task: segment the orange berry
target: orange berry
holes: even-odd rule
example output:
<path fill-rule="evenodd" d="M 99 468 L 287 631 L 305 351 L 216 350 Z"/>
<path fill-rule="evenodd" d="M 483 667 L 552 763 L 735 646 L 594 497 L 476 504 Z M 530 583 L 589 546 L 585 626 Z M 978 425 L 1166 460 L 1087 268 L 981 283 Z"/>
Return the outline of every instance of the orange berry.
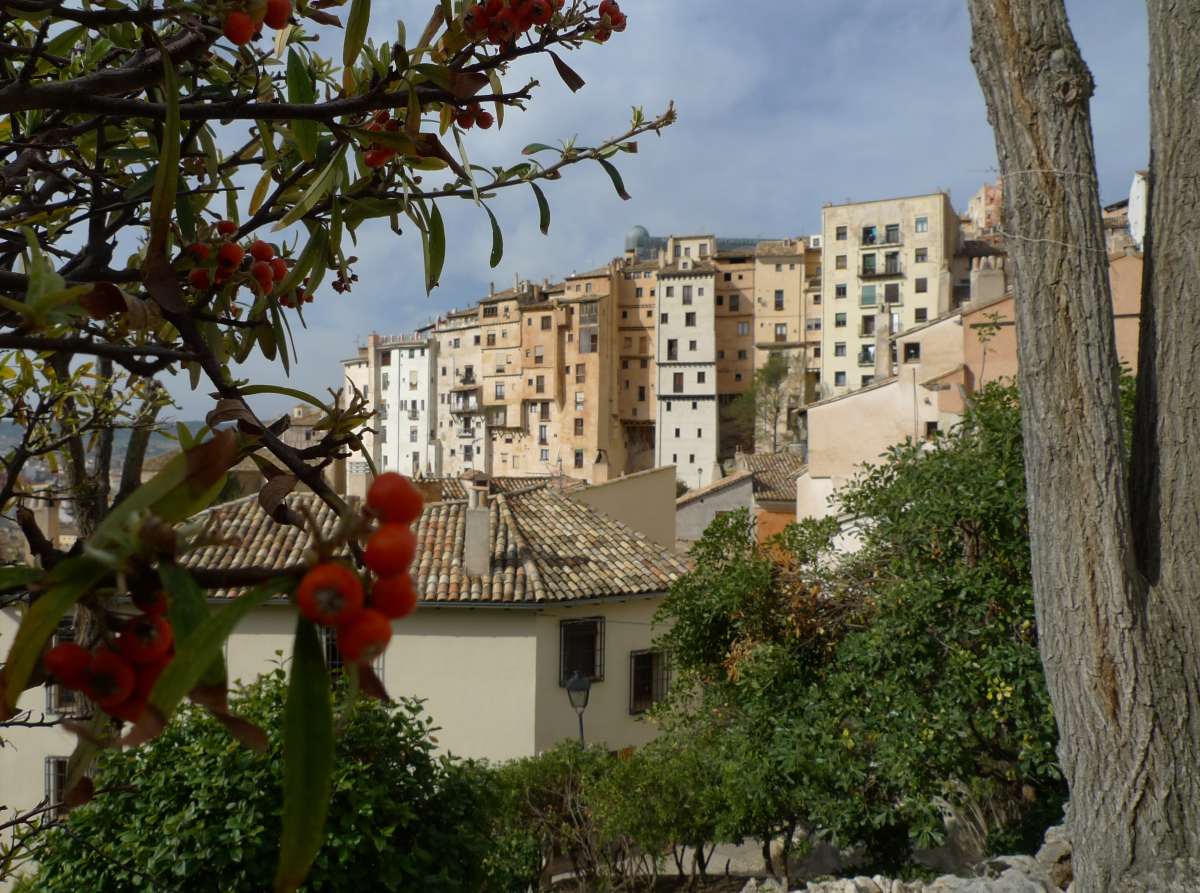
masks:
<path fill-rule="evenodd" d="M 372 587 L 370 607 L 391 619 L 403 619 L 415 609 L 418 599 L 418 595 L 410 575 L 408 573 L 379 578 Z"/>
<path fill-rule="evenodd" d="M 485 130 L 489 129 L 493 126 L 494 120 L 493 114 L 481 109 L 475 112 L 475 121 L 478 127 Z"/>
<path fill-rule="evenodd" d="M 238 226 L 233 220 L 223 219 L 216 224 L 216 228 L 218 233 L 223 236 L 230 236 L 236 233 L 238 229 Z"/>
<path fill-rule="evenodd" d="M 232 270 L 240 265 L 245 255 L 245 252 L 242 247 L 234 243 L 223 243 L 218 250 L 218 262 L 219 266 L 228 270 Z"/>
<path fill-rule="evenodd" d="M 292 13 L 292 3 L 288 0 L 267 0 L 264 22 L 273 29 L 279 30 L 287 25 Z"/>
<path fill-rule="evenodd" d="M 406 572 L 416 555 L 416 539 L 410 528 L 406 524 L 396 523 L 386 523 L 367 539 L 364 557 L 365 564 L 379 576 L 390 576 Z"/>
<path fill-rule="evenodd" d="M 465 109 L 457 113 L 455 120 L 458 125 L 464 129 L 470 129 L 475 124 L 475 113 L 470 109 Z"/>
<path fill-rule="evenodd" d="M 207 261 L 211 255 L 211 246 L 203 242 L 196 242 L 186 247 L 185 252 L 200 262 Z"/>
<path fill-rule="evenodd" d="M 296 592 L 297 605 L 302 614 L 311 621 L 327 626 L 339 626 L 348 622 L 362 611 L 364 598 L 361 580 L 351 569 L 340 563 L 328 562 L 316 566 L 305 575 Z"/>
<path fill-rule="evenodd" d="M 253 20 L 247 13 L 240 11 L 231 11 L 224 20 L 223 31 L 225 36 L 231 43 L 240 46 L 249 42 L 257 29 Z"/>
<path fill-rule="evenodd" d="M 337 640 L 338 646 L 344 658 L 352 662 L 365 662 L 378 657 L 386 648 L 392 634 L 391 621 L 377 610 L 365 609 L 352 621 L 338 628 Z"/>
<path fill-rule="evenodd" d="M 165 593 L 161 590 L 157 590 L 151 593 L 141 593 L 133 595 L 133 601 L 136 607 L 144 613 L 154 615 L 162 615 L 167 612 L 168 606 Z"/>
<path fill-rule="evenodd" d="M 211 272 L 207 269 L 198 267 L 191 270 L 188 275 L 188 281 L 190 285 L 198 290 L 207 290 L 210 286 L 212 282 Z"/>
<path fill-rule="evenodd" d="M 368 490 L 366 501 L 368 507 L 385 523 L 409 524 L 419 518 L 423 508 L 423 499 L 419 491 L 406 476 L 393 472 L 386 472 L 375 478 Z"/>
<path fill-rule="evenodd" d="M 272 245 L 260 240 L 255 240 L 250 247 L 249 252 L 254 259 L 259 261 L 270 262 L 275 256 L 275 251 Z"/>
<path fill-rule="evenodd" d="M 284 280 L 288 273 L 288 268 L 287 264 L 282 258 L 276 257 L 270 263 L 273 275 L 275 281 L 280 282 Z"/>
<path fill-rule="evenodd" d="M 135 664 L 151 663 L 159 660 L 169 651 L 173 644 L 173 630 L 168 620 L 161 616 L 145 614 L 129 618 L 117 638 L 117 645 L 121 654 Z"/>
<path fill-rule="evenodd" d="M 43 659 L 43 666 L 47 673 L 53 676 L 69 688 L 78 689 L 85 683 L 91 660 L 91 654 L 81 646 L 73 642 L 68 642 L 57 645 L 49 650 Z"/>
<path fill-rule="evenodd" d="M 254 262 L 250 268 L 250 272 L 263 292 L 268 292 L 272 289 L 274 281 L 274 274 L 270 263 L 260 260 Z"/>
<path fill-rule="evenodd" d="M 395 154 L 394 150 L 383 148 L 373 148 L 368 150 L 364 154 L 364 163 L 370 168 L 379 168 L 386 164 Z"/>

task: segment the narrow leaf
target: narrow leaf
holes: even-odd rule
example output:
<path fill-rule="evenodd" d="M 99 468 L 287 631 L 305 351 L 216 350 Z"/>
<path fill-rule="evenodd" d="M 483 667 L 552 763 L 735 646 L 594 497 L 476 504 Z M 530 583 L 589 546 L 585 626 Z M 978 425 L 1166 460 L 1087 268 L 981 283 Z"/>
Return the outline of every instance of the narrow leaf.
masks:
<path fill-rule="evenodd" d="M 161 256 L 165 254 L 179 178 L 180 134 L 179 86 L 172 61 L 164 46 L 155 38 L 161 57 L 164 76 L 162 90 L 166 111 L 162 142 L 151 201 L 150 233 L 147 251 L 148 256 Z"/>
<path fill-rule="evenodd" d="M 621 177 L 616 167 L 609 162 L 602 159 L 597 159 L 599 163 L 603 166 L 611 179 L 618 195 L 624 200 L 630 200 L 631 196 L 626 191 Z"/>
<path fill-rule="evenodd" d="M 289 102 L 297 104 L 312 104 L 316 97 L 316 88 L 308 68 L 298 53 L 293 48 L 288 52 L 287 72 L 286 77 Z M 318 137 L 318 127 L 315 121 L 293 119 L 289 124 L 300 155 L 306 161 L 313 161 L 316 157 Z"/>
<path fill-rule="evenodd" d="M 531 143 L 522 150 L 522 154 L 528 156 L 544 151 L 558 151 L 552 146 L 541 143 Z"/>
<path fill-rule="evenodd" d="M 427 270 L 427 293 L 439 284 L 441 272 L 444 264 L 446 247 L 444 223 L 436 202 L 431 204 L 429 223 Z"/>
<path fill-rule="evenodd" d="M 346 150 L 345 144 L 343 144 L 293 207 L 289 210 L 287 214 L 273 226 L 272 231 L 279 231 L 294 223 L 310 210 L 330 191 L 335 188 L 338 177 L 339 163 Z"/>
<path fill-rule="evenodd" d="M 539 211 L 539 223 L 540 229 L 543 234 L 548 234 L 550 223 L 550 208 L 547 200 L 541 188 L 535 183 L 531 181 L 530 185 L 534 192 L 537 200 Z"/>
<path fill-rule="evenodd" d="M 486 204 L 480 203 L 488 215 L 490 220 L 492 231 L 492 246 L 490 258 L 490 267 L 495 268 L 500 262 L 503 256 L 503 237 L 501 229 L 494 214 Z"/>
<path fill-rule="evenodd" d="M 332 792 L 332 774 L 334 754 L 333 719 L 329 680 L 318 630 L 309 620 L 298 618 L 284 720 L 283 811 L 279 861 L 274 886 L 275 893 L 293 893 L 303 882 L 323 842 L 329 802 Z"/>
<path fill-rule="evenodd" d="M 564 82 L 572 92 L 576 92 L 583 87 L 586 83 L 582 77 L 569 66 L 555 53 L 551 51 L 547 51 L 551 57 L 557 71 Z"/>
<path fill-rule="evenodd" d="M 185 640 L 210 617 L 210 610 L 203 590 L 186 570 L 174 564 L 165 562 L 159 565 L 159 575 L 169 596 L 168 607 L 169 618 L 178 641 Z M 224 686 L 227 680 L 224 654 L 220 651 L 203 673 L 200 684 L 206 686 Z"/>
<path fill-rule="evenodd" d="M 310 404 L 328 413 L 329 408 L 317 397 L 303 390 L 283 386 L 267 385 L 250 385 L 241 389 L 241 393 L 246 396 L 252 396 L 260 394 L 273 394 L 291 397 Z"/>
<path fill-rule="evenodd" d="M 248 210 L 251 215 L 255 214 L 262 205 L 265 200 L 272 181 L 270 169 L 263 173 L 255 188 L 251 198 Z"/>
<path fill-rule="evenodd" d="M 343 48 L 343 65 L 347 70 L 354 65 L 363 47 L 369 22 L 371 10 L 371 0 L 353 0 L 346 26 Z"/>

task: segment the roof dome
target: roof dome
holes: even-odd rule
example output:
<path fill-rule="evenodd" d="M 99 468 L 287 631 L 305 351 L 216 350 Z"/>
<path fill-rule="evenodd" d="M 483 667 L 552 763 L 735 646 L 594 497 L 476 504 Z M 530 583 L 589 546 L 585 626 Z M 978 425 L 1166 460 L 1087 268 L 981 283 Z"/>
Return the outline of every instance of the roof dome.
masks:
<path fill-rule="evenodd" d="M 649 246 L 651 237 L 647 229 L 640 225 L 636 225 L 627 232 L 625 239 L 625 251 L 632 251 Z"/>

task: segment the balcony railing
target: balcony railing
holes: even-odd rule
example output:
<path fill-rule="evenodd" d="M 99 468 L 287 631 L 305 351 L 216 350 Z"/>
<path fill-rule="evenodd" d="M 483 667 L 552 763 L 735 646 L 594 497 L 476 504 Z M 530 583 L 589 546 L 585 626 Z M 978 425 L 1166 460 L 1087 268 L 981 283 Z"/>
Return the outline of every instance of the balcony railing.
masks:
<path fill-rule="evenodd" d="M 863 236 L 861 244 L 864 248 L 875 248 L 889 246 L 896 246 L 902 244 L 902 237 L 898 231 L 890 232 L 886 231 L 882 233 L 877 233 L 873 236 Z"/>
<path fill-rule="evenodd" d="M 859 352 L 857 359 L 859 366 L 875 366 L 875 357 L 873 353 Z"/>
<path fill-rule="evenodd" d="M 902 264 L 898 262 L 894 263 L 885 263 L 883 267 L 869 266 L 862 267 L 859 272 L 859 277 L 863 279 L 871 279 L 903 276 Z"/>

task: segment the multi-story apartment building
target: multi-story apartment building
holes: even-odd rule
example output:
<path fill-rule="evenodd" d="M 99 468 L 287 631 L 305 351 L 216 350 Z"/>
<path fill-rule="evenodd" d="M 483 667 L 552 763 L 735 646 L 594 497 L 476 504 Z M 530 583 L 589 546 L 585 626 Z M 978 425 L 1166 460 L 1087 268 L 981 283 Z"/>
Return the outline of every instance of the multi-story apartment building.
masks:
<path fill-rule="evenodd" d="M 625 445 L 626 473 L 651 467 L 655 464 L 655 436 L 657 413 L 657 294 L 660 265 L 658 250 L 645 230 L 639 227 L 631 231 L 626 243 L 626 254 L 615 276 L 618 315 L 617 332 L 619 340 L 618 413 Z"/>
<path fill-rule="evenodd" d="M 774 444 L 790 442 L 795 413 L 812 397 L 814 381 L 811 371 L 820 357 L 812 357 L 814 347 L 819 345 L 820 330 L 812 331 L 808 326 L 810 314 L 808 280 L 808 239 L 790 239 L 760 242 L 755 251 L 754 284 L 754 364 L 756 372 L 767 366 L 774 355 L 787 363 L 787 376 L 779 385 L 784 405 L 771 432 L 765 417 L 756 425 L 755 440 L 757 447 L 769 449 Z M 819 315 L 819 302 L 814 309 Z"/>
<path fill-rule="evenodd" d="M 826 205 L 823 211 L 822 302 L 823 313 L 821 370 L 822 396 L 837 395 L 869 384 L 877 378 L 889 375 L 894 361 L 888 353 L 886 336 L 947 313 L 954 304 L 950 269 L 959 238 L 959 220 L 945 192 L 839 205 Z M 885 346 L 877 352 L 877 339 Z"/>
<path fill-rule="evenodd" d="M 437 387 L 435 370 L 437 343 L 430 326 L 413 333 L 396 336 L 370 335 L 355 357 L 343 360 L 345 383 L 363 392 L 376 416 L 362 435 L 364 447 L 379 470 L 397 470 L 407 474 L 440 474 L 442 470 L 439 444 L 435 435 L 438 416 Z M 347 463 L 347 492 L 358 493 L 365 487 L 369 468 L 363 456 L 351 456 Z"/>
<path fill-rule="evenodd" d="M 437 397 L 438 403 L 436 437 L 439 441 L 443 473 L 452 477 L 472 470 L 488 472 L 490 466 L 490 443 L 484 413 L 483 394 L 483 356 L 480 306 L 475 306 L 467 310 L 451 312 L 438 321 L 435 333 L 437 348 Z"/>

